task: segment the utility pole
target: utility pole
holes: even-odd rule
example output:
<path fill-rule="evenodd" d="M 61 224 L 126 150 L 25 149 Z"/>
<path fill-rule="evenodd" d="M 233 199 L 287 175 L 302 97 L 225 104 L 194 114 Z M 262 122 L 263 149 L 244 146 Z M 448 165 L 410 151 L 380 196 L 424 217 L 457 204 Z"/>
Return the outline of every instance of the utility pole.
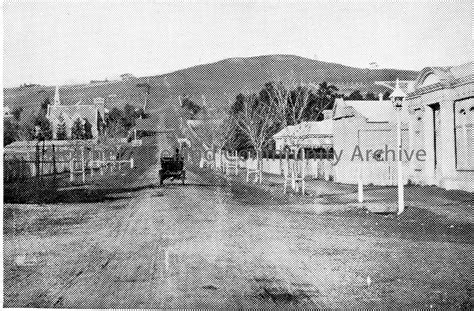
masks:
<path fill-rule="evenodd" d="M 147 81 L 148 82 L 143 83 L 139 83 L 135 86 L 140 87 L 144 87 L 145 89 L 145 102 L 143 108 L 144 112 L 145 111 L 148 101 L 148 99 L 150 92 L 151 87 L 149 83 L 150 79 L 148 76 Z"/>
<path fill-rule="evenodd" d="M 401 89 L 399 85 L 399 80 L 397 79 L 395 88 L 390 97 L 392 101 L 395 111 L 396 109 L 397 121 L 397 134 L 398 156 L 397 162 L 398 174 L 398 216 L 404 211 L 404 192 L 403 183 L 402 160 L 402 151 L 401 128 L 401 114 L 403 102 L 406 96 L 406 95 Z"/>

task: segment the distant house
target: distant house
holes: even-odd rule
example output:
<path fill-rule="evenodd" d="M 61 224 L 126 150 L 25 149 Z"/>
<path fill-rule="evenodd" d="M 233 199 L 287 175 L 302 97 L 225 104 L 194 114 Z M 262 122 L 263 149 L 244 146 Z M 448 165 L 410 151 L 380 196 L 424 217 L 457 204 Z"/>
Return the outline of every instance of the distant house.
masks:
<path fill-rule="evenodd" d="M 60 124 L 65 124 L 66 131 L 66 135 L 69 139 L 71 136 L 71 129 L 74 123 L 77 119 L 81 120 L 82 124 L 86 124 L 86 119 L 91 125 L 92 138 L 97 138 L 99 134 L 98 126 L 99 122 L 104 122 L 105 118 L 104 103 L 99 99 L 94 99 L 92 104 L 83 105 L 80 101 L 75 105 L 61 105 L 59 98 L 59 92 L 57 87 L 54 102 L 52 105 L 48 105 L 46 116 L 51 123 L 53 135 L 53 139 L 57 139 L 57 131 Z"/>
<path fill-rule="evenodd" d="M 326 114 L 327 119 L 320 121 L 310 121 L 302 122 L 298 125 L 288 126 L 273 136 L 275 143 L 275 149 L 282 151 L 286 149 L 295 150 L 301 148 L 309 151 L 310 150 L 323 151 L 325 155 L 333 152 L 333 121 L 330 114 Z"/>
<path fill-rule="evenodd" d="M 103 80 L 92 80 L 91 79 L 90 84 L 107 83 L 110 81 L 107 79 L 107 78 Z"/>
<path fill-rule="evenodd" d="M 93 104 L 96 105 L 102 105 L 102 107 L 105 103 L 105 99 L 102 97 L 95 97 L 97 98 L 93 98 Z"/>
<path fill-rule="evenodd" d="M 409 170 L 410 179 L 419 184 L 436 185 L 448 189 L 461 189 L 474 192 L 474 80 L 472 61 L 458 66 L 448 67 L 426 67 L 419 74 L 413 89 L 407 94 L 406 103 L 408 107 L 411 144 L 412 148 L 423 148 L 426 152 L 426 161 L 419 163 L 412 163 Z"/>
<path fill-rule="evenodd" d="M 290 125 L 292 126 L 287 126 L 272 136 L 275 142 L 275 149 L 278 150 L 284 150 L 286 146 L 287 147 L 291 149 L 291 147 L 295 141 L 296 140 L 295 135 L 295 130 L 297 126 L 298 125 Z"/>
<path fill-rule="evenodd" d="M 125 74 L 121 74 L 120 77 L 122 81 L 128 81 L 136 78 L 135 76 L 130 73 L 123 73 Z"/>
<path fill-rule="evenodd" d="M 8 106 L 4 106 L 3 109 L 3 118 L 5 119 L 13 117 L 13 113 L 12 115 L 10 108 Z"/>
<path fill-rule="evenodd" d="M 341 98 L 337 98 L 335 103 L 333 121 L 333 140 L 335 156 L 339 157 L 338 162 L 334 166 L 334 182 L 357 184 L 359 171 L 363 184 L 394 185 L 397 181 L 397 163 L 395 158 L 397 151 L 396 113 L 390 100 L 383 100 L 345 101 Z M 408 149 L 409 145 L 408 124 L 402 122 L 402 149 Z M 405 109 L 402 113 L 402 120 L 407 120 L 408 116 Z M 404 160 L 405 172 L 408 166 L 408 162 Z M 387 155 L 386 150 L 392 150 L 395 152 Z M 383 153 L 375 152 L 382 149 Z M 407 173 L 404 178 L 407 182 Z"/>

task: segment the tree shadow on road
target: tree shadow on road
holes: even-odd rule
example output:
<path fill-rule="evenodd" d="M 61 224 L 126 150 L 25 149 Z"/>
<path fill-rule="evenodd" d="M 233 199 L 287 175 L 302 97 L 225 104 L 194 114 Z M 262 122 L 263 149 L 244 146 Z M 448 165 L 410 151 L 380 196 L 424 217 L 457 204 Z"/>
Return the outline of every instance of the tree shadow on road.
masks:
<path fill-rule="evenodd" d="M 153 184 L 148 184 L 146 185 L 131 187 L 125 187 L 101 188 L 94 185 L 87 185 L 79 187 L 69 186 L 71 187 L 57 188 L 51 186 L 38 189 L 21 187 L 21 189 L 8 189 L 9 191 L 4 192 L 4 203 L 25 204 L 45 204 L 68 203 L 95 203 L 121 200 L 135 197 L 138 191 L 157 188 L 157 186 Z"/>

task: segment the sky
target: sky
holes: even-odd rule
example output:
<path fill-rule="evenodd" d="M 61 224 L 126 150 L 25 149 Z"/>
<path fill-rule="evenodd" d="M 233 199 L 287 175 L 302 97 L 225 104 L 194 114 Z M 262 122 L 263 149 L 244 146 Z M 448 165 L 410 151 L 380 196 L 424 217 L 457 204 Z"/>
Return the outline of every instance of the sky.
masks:
<path fill-rule="evenodd" d="M 473 44 L 472 7 L 471 1 L 354 1 L 318 1 L 242 2 L 232 1 L 223 3 L 190 1 L 169 2 L 141 1 L 98 2 L 80 1 L 54 2 L 5 0 L 2 5 L 3 11 L 3 83 L 5 87 L 17 86 L 24 83 L 35 83 L 47 85 L 78 83 L 104 79 L 117 79 L 121 73 L 131 73 L 136 76 L 156 75 L 192 66 L 234 57 L 245 57 L 270 54 L 288 54 L 364 68 L 374 61 L 382 68 L 393 68 L 419 70 L 427 66 L 448 66 L 472 61 Z"/>

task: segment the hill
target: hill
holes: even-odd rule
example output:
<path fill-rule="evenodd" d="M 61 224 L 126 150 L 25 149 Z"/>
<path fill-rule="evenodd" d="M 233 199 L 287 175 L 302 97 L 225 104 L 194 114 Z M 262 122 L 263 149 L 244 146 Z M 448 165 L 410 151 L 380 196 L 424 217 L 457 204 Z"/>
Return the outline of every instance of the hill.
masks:
<path fill-rule="evenodd" d="M 369 90 L 375 93 L 384 92 L 386 88 L 374 85 L 373 81 L 384 80 L 412 80 L 416 78 L 417 72 L 408 70 L 386 69 L 371 70 L 347 66 L 339 64 L 314 60 L 291 55 L 267 55 L 245 58 L 233 58 L 196 66 L 161 75 L 138 78 L 126 81 L 115 81 L 76 85 L 68 85 L 60 87 L 61 102 L 68 104 L 73 104 L 80 100 L 84 102 L 90 101 L 94 97 L 106 97 L 106 108 L 121 107 L 127 103 L 137 106 L 143 106 L 145 99 L 145 88 L 136 86 L 140 83 L 148 83 L 150 87 L 147 109 L 155 110 L 177 104 L 179 95 L 186 94 L 199 103 L 203 94 L 206 98 L 207 105 L 218 106 L 227 105 L 239 92 L 258 91 L 267 81 L 288 81 L 292 80 L 318 83 L 324 81 L 334 84 L 339 88 L 341 93 L 347 94 L 355 89 L 359 89 L 364 93 Z M 4 89 L 4 104 L 12 108 L 37 106 L 47 96 L 52 99 L 54 95 L 54 86 L 41 86 L 34 85 L 26 87 Z"/>

